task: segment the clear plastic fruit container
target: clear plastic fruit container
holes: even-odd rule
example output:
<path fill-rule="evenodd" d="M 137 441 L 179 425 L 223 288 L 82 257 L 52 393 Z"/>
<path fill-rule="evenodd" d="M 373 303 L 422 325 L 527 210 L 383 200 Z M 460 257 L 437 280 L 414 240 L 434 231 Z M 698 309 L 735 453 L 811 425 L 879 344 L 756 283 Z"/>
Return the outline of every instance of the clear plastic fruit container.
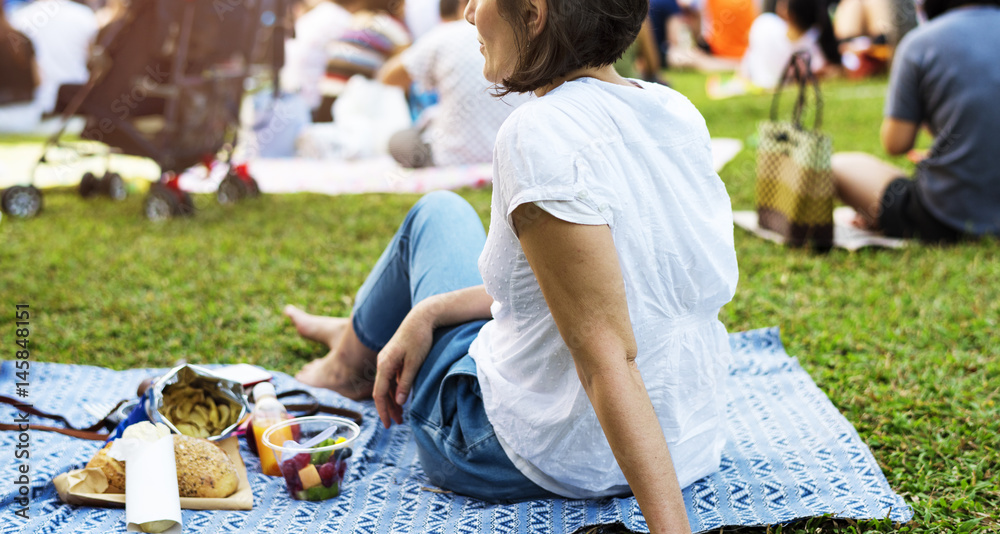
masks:
<path fill-rule="evenodd" d="M 360 433 L 360 428 L 352 421 L 337 416 L 318 415 L 294 418 L 271 426 L 263 433 L 263 441 L 274 453 L 289 493 L 293 499 L 315 501 L 324 500 L 338 496 L 341 490 L 348 459 L 352 454 L 352 445 Z"/>

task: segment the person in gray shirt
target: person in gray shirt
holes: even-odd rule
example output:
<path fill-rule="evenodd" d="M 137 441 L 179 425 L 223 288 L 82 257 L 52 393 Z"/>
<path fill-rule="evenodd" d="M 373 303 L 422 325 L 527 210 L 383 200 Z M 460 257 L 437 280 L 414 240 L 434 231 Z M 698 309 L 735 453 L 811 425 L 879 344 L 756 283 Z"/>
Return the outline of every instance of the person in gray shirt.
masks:
<path fill-rule="evenodd" d="M 881 132 L 881 144 L 890 155 L 910 154 L 912 160 L 918 161 L 914 179 L 907 178 L 904 171 L 865 153 L 838 153 L 831 160 L 838 196 L 859 213 L 857 224 L 896 237 L 916 237 L 929 242 L 949 242 L 972 236 L 991 235 L 1000 236 L 1000 167 L 995 160 L 1000 153 L 1000 0 L 925 0 L 922 6 L 928 20 L 906 35 L 899 45 L 893 63 Z M 921 124 L 934 138 L 933 146 L 925 156 L 912 150 Z"/>

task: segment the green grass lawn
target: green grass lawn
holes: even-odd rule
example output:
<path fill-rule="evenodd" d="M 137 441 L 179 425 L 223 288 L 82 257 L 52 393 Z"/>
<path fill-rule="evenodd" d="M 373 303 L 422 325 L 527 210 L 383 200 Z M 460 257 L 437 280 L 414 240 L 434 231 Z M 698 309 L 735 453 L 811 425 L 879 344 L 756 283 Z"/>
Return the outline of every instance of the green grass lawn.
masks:
<path fill-rule="evenodd" d="M 29 303 L 32 311 L 31 349 L 36 360 L 125 368 L 169 366 L 182 359 L 195 363 L 248 362 L 291 373 L 323 350 L 298 338 L 279 311 L 286 302 L 331 315 L 347 315 L 356 289 L 417 196 L 400 195 L 324 196 L 307 194 L 267 196 L 232 207 L 218 206 L 210 196 L 197 199 L 202 208 L 195 217 L 155 225 L 140 217 L 142 199 L 135 195 L 121 204 L 101 199 L 85 201 L 70 192 L 46 192 L 45 209 L 37 219 L 23 221 L 5 217 L 0 224 L 0 304 L 12 338 L 14 303 Z M 955 532 L 1000 530 L 1000 335 L 1000 242 L 990 240 L 947 248 L 915 247 L 904 250 L 835 251 L 825 255 L 783 248 L 735 230 L 741 278 L 735 299 L 720 316 L 731 331 L 779 325 L 784 343 L 868 443 L 892 486 L 913 506 L 916 516 L 902 531 Z M 721 172 L 736 209 L 753 209 L 754 155 L 751 146 L 756 123 L 766 117 L 771 98 L 753 95 L 717 102 L 706 100 L 702 75 L 671 74 L 670 81 L 702 110 L 713 136 L 742 138 L 749 146 Z M 886 82 L 878 80 L 861 83 L 837 82 L 825 84 L 824 129 L 833 136 L 835 149 L 880 153 L 877 134 Z M 488 220 L 490 190 L 461 192 Z M 832 532 L 845 522 L 813 521 L 785 531 Z M 848 529 L 892 531 L 891 524 L 848 524 Z"/>

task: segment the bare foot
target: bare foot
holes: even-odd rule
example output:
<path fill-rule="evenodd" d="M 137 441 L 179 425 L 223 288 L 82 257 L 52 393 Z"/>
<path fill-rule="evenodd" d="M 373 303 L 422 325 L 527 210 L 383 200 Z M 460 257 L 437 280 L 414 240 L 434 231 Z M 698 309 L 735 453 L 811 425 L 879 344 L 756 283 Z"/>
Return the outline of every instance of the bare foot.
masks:
<path fill-rule="evenodd" d="M 377 352 L 362 344 L 356 335 L 349 319 L 342 319 L 345 323 L 337 335 L 338 339 L 330 352 L 325 356 L 308 363 L 296 374 L 295 378 L 308 385 L 330 389 L 354 400 L 372 399 L 373 387 L 377 369 Z"/>
<path fill-rule="evenodd" d="M 851 225 L 859 229 L 869 231 L 878 231 L 879 229 L 876 224 L 872 223 L 868 218 L 859 213 L 855 215 L 851 222 Z"/>
<path fill-rule="evenodd" d="M 374 369 L 369 373 L 355 371 L 346 367 L 339 361 L 335 349 L 323 358 L 319 358 L 308 363 L 295 375 L 296 380 L 308 385 L 330 389 L 352 400 L 364 400 L 372 398 L 374 379 Z"/>
<path fill-rule="evenodd" d="M 337 346 L 345 328 L 350 325 L 350 320 L 346 318 L 319 316 L 310 314 L 292 305 L 287 305 L 283 310 L 284 314 L 291 319 L 299 334 L 306 339 L 322 343 L 331 349 Z"/>

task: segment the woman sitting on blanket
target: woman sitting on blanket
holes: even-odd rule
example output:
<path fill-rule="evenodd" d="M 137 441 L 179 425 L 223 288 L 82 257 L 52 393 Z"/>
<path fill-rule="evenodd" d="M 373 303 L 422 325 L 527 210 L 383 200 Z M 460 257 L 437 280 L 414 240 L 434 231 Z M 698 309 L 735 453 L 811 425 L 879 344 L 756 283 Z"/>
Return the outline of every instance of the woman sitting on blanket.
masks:
<path fill-rule="evenodd" d="M 681 489 L 718 469 L 724 441 L 724 375 L 730 355 L 726 330 L 716 315 L 735 293 L 737 271 L 729 197 L 712 164 L 709 133 L 701 116 L 685 97 L 664 86 L 619 77 L 611 65 L 635 38 L 647 11 L 647 0 L 471 0 L 464 17 L 476 26 L 485 59 L 484 76 L 498 85 L 498 93 L 533 92 L 538 97 L 516 108 L 501 128 L 495 146 L 492 215 L 488 237 L 474 208 L 452 192 L 431 193 L 414 206 L 358 293 L 350 320 L 315 316 L 290 306 L 286 310 L 302 336 L 329 344 L 330 354 L 305 366 L 296 378 L 359 399 L 372 397 L 384 425 L 402 422 L 405 402 L 422 464 L 431 482 L 446 489 L 494 502 L 556 497 L 591 498 L 634 493 L 652 532 L 689 532 Z"/>

